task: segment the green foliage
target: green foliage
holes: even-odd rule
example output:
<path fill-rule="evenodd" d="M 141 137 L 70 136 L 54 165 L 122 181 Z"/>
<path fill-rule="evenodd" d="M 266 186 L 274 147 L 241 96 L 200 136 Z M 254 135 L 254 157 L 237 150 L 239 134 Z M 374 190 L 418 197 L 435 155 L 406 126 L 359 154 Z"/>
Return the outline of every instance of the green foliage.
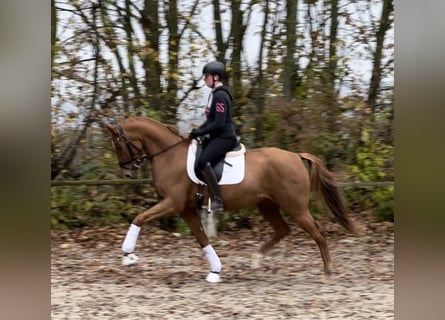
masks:
<path fill-rule="evenodd" d="M 272 132 L 276 130 L 278 126 L 279 122 L 279 117 L 281 116 L 277 113 L 279 112 L 270 111 L 266 111 L 265 113 L 264 120 L 264 131 L 267 132 Z"/>
<path fill-rule="evenodd" d="M 145 113 L 146 111 L 146 116 L 153 119 L 160 121 L 162 121 L 163 116 L 161 111 L 153 109 L 154 108 L 146 108 Z"/>
<path fill-rule="evenodd" d="M 243 209 L 236 212 L 226 213 L 218 215 L 218 230 L 229 230 L 247 228 L 252 228 L 252 221 L 257 221 L 262 219 L 261 215 L 255 207 Z"/>
<path fill-rule="evenodd" d="M 328 209 L 321 200 L 316 197 L 314 196 L 316 195 L 311 195 L 311 199 L 309 205 L 309 209 L 311 213 L 314 217 L 321 216 L 327 216 L 328 214 Z"/>
<path fill-rule="evenodd" d="M 76 200 L 78 192 L 71 194 L 68 189 L 62 188 L 52 188 L 51 207 L 51 226 L 54 228 L 65 228 L 80 227 L 85 225 L 78 220 L 80 203 L 79 199 Z"/>
<path fill-rule="evenodd" d="M 394 200 L 392 197 L 390 200 L 384 201 L 380 204 L 376 210 L 376 216 L 378 221 L 389 221 L 394 222 Z"/>
<path fill-rule="evenodd" d="M 99 186 L 84 185 L 78 186 L 51 187 L 51 227 L 56 229 L 73 228 L 85 226 L 95 226 L 112 225 L 122 223 L 128 223 L 139 213 L 146 210 L 147 203 L 141 202 L 140 197 L 135 196 L 136 187 L 121 185 L 107 185 Z M 120 172 L 114 152 L 109 141 L 108 132 L 91 130 L 78 148 L 76 156 L 73 161 L 69 170 L 64 170 L 57 180 L 81 180 L 86 179 L 97 180 L 101 179 L 106 180 L 115 179 L 119 177 Z M 149 190 L 142 190 L 145 194 L 150 195 Z"/>
<path fill-rule="evenodd" d="M 120 223 L 127 223 L 139 213 L 147 209 L 139 205 L 132 203 L 132 201 L 123 196 L 114 186 L 78 186 L 74 187 L 52 187 L 51 210 L 51 227 L 57 229 L 73 228 L 85 226 L 93 226 L 114 225 Z"/>
<path fill-rule="evenodd" d="M 187 235 L 191 235 L 191 231 L 187 224 L 186 224 L 184 220 L 178 217 L 173 217 L 177 219 L 176 231 L 182 234 Z"/>
<path fill-rule="evenodd" d="M 393 180 L 392 164 L 393 152 L 393 147 L 376 141 L 373 143 L 367 143 L 358 149 L 356 156 L 355 163 L 349 166 L 350 171 L 357 181 L 389 181 Z M 394 198 L 394 187 L 367 187 L 363 188 L 352 188 L 345 191 L 350 204 L 365 210 L 374 208 L 376 216 L 379 220 L 385 220 L 394 221 L 394 210 L 393 206 Z M 367 141 L 367 134 L 365 134 L 361 141 Z"/>

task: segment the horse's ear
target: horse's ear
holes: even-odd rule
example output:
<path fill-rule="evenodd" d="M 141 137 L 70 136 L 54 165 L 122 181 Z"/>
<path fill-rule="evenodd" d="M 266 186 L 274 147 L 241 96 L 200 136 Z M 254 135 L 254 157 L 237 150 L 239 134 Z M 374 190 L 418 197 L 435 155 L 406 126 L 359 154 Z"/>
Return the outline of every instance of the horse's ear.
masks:
<path fill-rule="evenodd" d="M 110 124 L 106 124 L 106 128 L 111 132 L 113 136 L 119 136 L 119 132 L 118 132 L 117 128 Z"/>

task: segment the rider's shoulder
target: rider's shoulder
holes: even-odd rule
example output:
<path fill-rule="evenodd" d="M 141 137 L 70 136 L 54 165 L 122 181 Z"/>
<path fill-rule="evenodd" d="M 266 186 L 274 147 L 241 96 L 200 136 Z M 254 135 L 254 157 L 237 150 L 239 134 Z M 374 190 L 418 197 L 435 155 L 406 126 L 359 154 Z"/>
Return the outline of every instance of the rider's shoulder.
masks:
<path fill-rule="evenodd" d="M 227 86 L 223 86 L 216 88 L 213 93 L 214 95 L 215 96 L 220 96 L 218 95 L 225 96 L 229 95 L 228 96 L 230 99 L 231 100 L 233 99 L 231 91 L 229 87 Z"/>

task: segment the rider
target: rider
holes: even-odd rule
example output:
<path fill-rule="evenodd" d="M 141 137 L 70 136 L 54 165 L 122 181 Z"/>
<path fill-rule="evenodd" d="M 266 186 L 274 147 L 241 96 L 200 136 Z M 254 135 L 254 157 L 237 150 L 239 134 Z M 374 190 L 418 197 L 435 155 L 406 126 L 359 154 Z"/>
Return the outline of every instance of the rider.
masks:
<path fill-rule="evenodd" d="M 224 64 L 218 61 L 214 61 L 205 65 L 202 72 L 205 83 L 212 90 L 209 96 L 208 104 L 205 109 L 206 120 L 202 125 L 197 128 L 192 129 L 189 135 L 191 139 L 209 134 L 209 140 L 198 161 L 197 165 L 197 169 L 203 176 L 205 181 L 209 188 L 211 200 L 211 212 L 218 212 L 223 211 L 223 204 L 218 183 L 214 172 L 212 166 L 216 165 L 225 155 L 229 151 L 235 146 L 237 141 L 231 111 L 233 99 L 229 87 L 223 84 L 223 80 L 227 80 L 227 75 Z"/>

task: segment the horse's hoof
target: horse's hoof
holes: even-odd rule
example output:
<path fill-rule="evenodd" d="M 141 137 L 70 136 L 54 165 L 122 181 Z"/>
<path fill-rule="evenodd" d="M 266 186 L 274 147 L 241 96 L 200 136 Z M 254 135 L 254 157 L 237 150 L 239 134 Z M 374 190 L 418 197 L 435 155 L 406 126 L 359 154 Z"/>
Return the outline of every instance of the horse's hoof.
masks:
<path fill-rule="evenodd" d="M 332 281 L 331 274 L 323 274 L 321 280 L 322 283 L 326 284 L 330 284 Z"/>
<path fill-rule="evenodd" d="M 139 257 L 133 253 L 123 256 L 122 261 L 122 265 L 124 266 L 128 266 L 137 263 L 139 259 Z"/>
<path fill-rule="evenodd" d="M 211 283 L 216 283 L 221 282 L 220 274 L 219 273 L 211 272 L 207 275 L 206 280 L 207 281 Z"/>

